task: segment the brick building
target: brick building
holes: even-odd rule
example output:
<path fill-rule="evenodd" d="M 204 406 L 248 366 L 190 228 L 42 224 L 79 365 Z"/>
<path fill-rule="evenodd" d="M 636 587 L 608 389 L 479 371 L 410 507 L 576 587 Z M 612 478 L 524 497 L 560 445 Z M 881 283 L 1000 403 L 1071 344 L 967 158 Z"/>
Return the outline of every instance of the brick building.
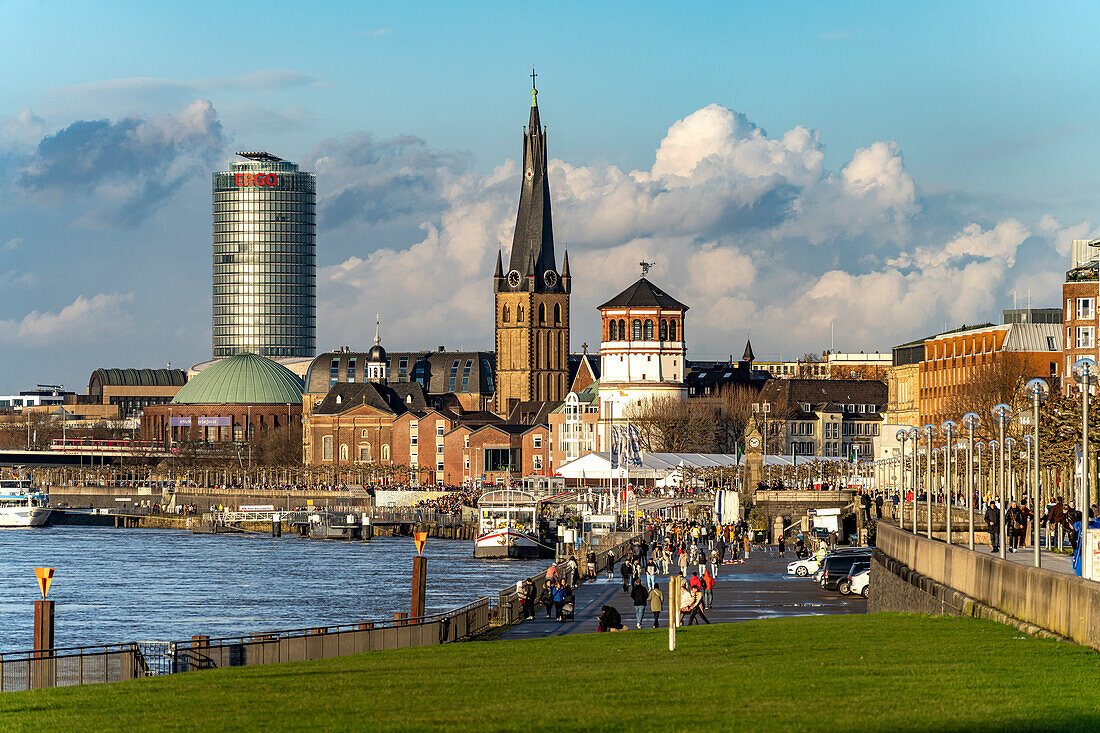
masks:
<path fill-rule="evenodd" d="M 761 391 L 754 406 L 759 427 L 764 428 L 763 407 L 767 402 L 769 418 L 767 428 L 769 452 L 804 456 L 868 458 L 873 455 L 872 439 L 879 434 L 887 399 L 887 385 L 881 381 L 862 379 L 792 379 L 770 380 Z"/>

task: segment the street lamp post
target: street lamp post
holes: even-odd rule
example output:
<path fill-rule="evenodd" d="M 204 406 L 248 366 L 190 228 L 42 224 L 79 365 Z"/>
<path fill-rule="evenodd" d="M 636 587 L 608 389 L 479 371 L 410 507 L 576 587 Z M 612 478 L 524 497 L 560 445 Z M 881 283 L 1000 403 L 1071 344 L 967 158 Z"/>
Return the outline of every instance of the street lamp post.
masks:
<path fill-rule="evenodd" d="M 1083 543 L 1085 538 L 1089 520 L 1090 488 L 1090 474 L 1088 442 L 1088 417 L 1090 389 L 1097 381 L 1098 368 L 1096 362 L 1088 357 L 1075 361 L 1071 371 L 1073 378 L 1080 386 L 1082 393 L 1082 479 L 1078 508 L 1082 516 L 1080 533 L 1078 539 L 1078 547 L 1082 548 L 1081 555 L 1081 576 L 1088 577 L 1086 573 L 1092 569 L 1087 566 L 1087 561 Z"/>
<path fill-rule="evenodd" d="M 905 467 L 905 444 L 908 439 L 908 435 L 907 431 L 903 429 L 899 429 L 895 434 L 895 438 L 899 441 L 901 448 L 901 470 L 902 482 L 904 485 Z M 905 493 L 903 489 L 901 492 L 901 512 L 899 522 L 899 527 L 904 529 L 905 506 Z M 915 502 L 915 494 L 914 496 L 914 504 Z"/>
<path fill-rule="evenodd" d="M 913 496 L 912 531 L 915 536 L 918 532 L 917 503 L 918 490 L 917 492 L 917 464 L 918 458 L 917 447 L 920 434 L 920 430 L 915 427 L 911 427 L 908 432 L 912 447 L 911 456 L 911 488 Z"/>
<path fill-rule="evenodd" d="M 1016 440 L 1012 437 L 1005 438 L 1005 463 L 1006 467 L 1005 480 L 1005 493 L 1008 500 L 1014 502 L 1018 501 L 1017 489 L 1012 466 L 1013 457 Z"/>
<path fill-rule="evenodd" d="M 932 539 L 932 463 L 933 437 L 936 431 L 936 427 L 931 424 L 925 424 L 924 429 L 926 440 L 926 478 L 925 482 L 926 490 L 927 522 L 927 535 L 928 539 Z"/>
<path fill-rule="evenodd" d="M 962 419 L 963 425 L 967 427 L 968 431 L 967 476 L 967 500 L 966 504 L 968 513 L 968 545 L 970 550 L 974 550 L 974 521 L 973 517 L 974 477 L 973 465 L 974 443 L 974 429 L 980 425 L 980 418 L 975 412 L 967 412 Z"/>
<path fill-rule="evenodd" d="M 1035 567 L 1041 567 L 1039 516 L 1039 404 L 1049 396 L 1049 386 L 1044 380 L 1036 378 L 1029 381 L 1026 386 L 1026 391 L 1032 397 L 1033 415 L 1033 429 L 1034 461 L 1032 465 L 1033 475 L 1032 499 L 1034 562 Z"/>
<path fill-rule="evenodd" d="M 997 476 L 995 468 L 999 444 L 996 439 L 992 439 L 987 443 L 990 450 L 990 475 L 989 480 L 988 495 L 992 498 L 997 496 L 998 489 L 997 482 Z M 994 538 L 991 535 L 991 545 Z M 998 539 L 1002 535 L 998 534 Z"/>
<path fill-rule="evenodd" d="M 945 457 L 945 491 L 946 531 L 946 540 L 948 544 L 952 543 L 952 467 L 953 437 L 958 428 L 958 424 L 951 420 L 946 420 L 941 424 L 940 429 L 946 440 L 944 453 Z"/>
<path fill-rule="evenodd" d="M 1003 560 L 1006 556 L 1005 541 L 1006 537 L 1005 516 L 1005 502 L 1007 494 L 1005 468 L 1005 452 L 1010 448 L 1005 440 L 1005 425 L 1011 413 L 1011 407 L 1004 403 L 1000 403 L 992 408 L 992 414 L 998 425 L 999 437 L 998 487 L 999 509 L 999 555 Z"/>

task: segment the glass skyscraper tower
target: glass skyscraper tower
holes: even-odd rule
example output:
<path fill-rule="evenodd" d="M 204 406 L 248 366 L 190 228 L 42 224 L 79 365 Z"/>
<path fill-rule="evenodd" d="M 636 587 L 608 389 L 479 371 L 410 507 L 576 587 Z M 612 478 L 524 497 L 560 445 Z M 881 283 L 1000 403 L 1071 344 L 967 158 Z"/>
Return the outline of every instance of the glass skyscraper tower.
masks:
<path fill-rule="evenodd" d="M 269 357 L 313 357 L 316 351 L 316 233 L 315 220 L 316 176 L 300 171 L 297 165 L 263 152 L 242 152 L 236 154 L 245 160 L 231 162 L 231 171 L 213 173 L 213 358 L 222 358 L 246 351 Z"/>

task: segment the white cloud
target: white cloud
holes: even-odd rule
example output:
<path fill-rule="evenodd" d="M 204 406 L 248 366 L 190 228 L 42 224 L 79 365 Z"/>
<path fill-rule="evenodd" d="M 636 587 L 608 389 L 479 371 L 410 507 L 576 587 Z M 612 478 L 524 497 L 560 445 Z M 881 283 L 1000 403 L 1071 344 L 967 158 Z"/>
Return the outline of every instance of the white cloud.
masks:
<path fill-rule="evenodd" d="M 58 312 L 42 312 L 35 310 L 18 319 L 0 320 L 0 340 L 32 347 L 53 345 L 59 340 L 88 341 L 104 336 L 124 337 L 133 322 L 133 316 L 124 306 L 133 301 L 133 293 L 120 294 L 99 294 L 89 298 L 82 295 Z"/>
<path fill-rule="evenodd" d="M 691 349 L 698 354 L 738 353 L 749 330 L 758 354 L 815 351 L 827 346 L 831 326 L 839 348 L 881 350 L 952 324 L 995 318 L 1015 287 L 1047 293 L 1064 260 L 1055 249 L 1067 233 L 1087 230 L 1043 220 L 1032 225 L 1011 217 L 976 220 L 951 207 L 950 196 L 923 200 L 896 142 L 873 142 L 860 149 L 835 173 L 824 168 L 824 149 L 817 132 L 800 125 L 773 139 L 743 114 L 711 104 L 673 123 L 657 147 L 651 168 L 627 171 L 608 165 L 579 166 L 556 158 L 549 164 L 558 259 L 568 241 L 574 288 L 572 301 L 573 347 L 598 339 L 595 307 L 637 279 L 639 260 L 656 262 L 650 277 L 692 308 L 688 317 Z M 507 261 L 519 187 L 518 165 L 511 161 L 483 177 L 470 172 L 462 161 L 416 140 L 375 143 L 369 140 L 319 146 L 314 164 L 327 182 L 321 208 L 343 224 L 346 236 L 368 242 L 395 217 L 420 224 L 419 230 L 320 271 L 322 343 L 367 344 L 373 332 L 368 314 L 383 311 L 388 343 L 416 349 L 464 338 L 466 347 L 492 348 L 491 275 L 498 245 L 503 241 Z"/>

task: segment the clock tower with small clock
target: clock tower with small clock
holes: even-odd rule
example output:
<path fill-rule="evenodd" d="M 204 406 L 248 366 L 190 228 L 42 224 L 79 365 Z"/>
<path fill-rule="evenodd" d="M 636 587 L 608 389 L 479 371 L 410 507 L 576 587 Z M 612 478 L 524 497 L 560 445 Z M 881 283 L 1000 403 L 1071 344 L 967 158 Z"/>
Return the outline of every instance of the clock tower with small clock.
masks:
<path fill-rule="evenodd" d="M 506 416 L 519 402 L 564 400 L 567 392 L 569 341 L 569 299 L 571 284 L 567 252 L 559 272 L 556 264 L 547 169 L 546 132 L 540 121 L 536 90 L 533 83 L 529 125 L 524 131 L 523 174 L 517 219 L 507 272 L 499 251 L 494 276 L 496 372 L 495 377 L 495 412 Z"/>

